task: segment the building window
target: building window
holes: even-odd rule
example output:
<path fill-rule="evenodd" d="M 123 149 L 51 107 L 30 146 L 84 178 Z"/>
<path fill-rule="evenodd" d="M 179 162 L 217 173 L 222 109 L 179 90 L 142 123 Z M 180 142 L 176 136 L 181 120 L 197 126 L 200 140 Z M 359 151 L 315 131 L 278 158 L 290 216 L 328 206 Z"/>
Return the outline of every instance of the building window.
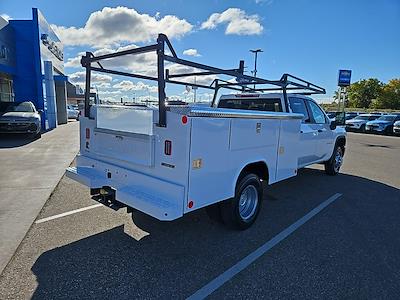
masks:
<path fill-rule="evenodd" d="M 13 102 L 14 100 L 13 83 L 11 77 L 3 73 L 0 73 L 0 102 Z"/>

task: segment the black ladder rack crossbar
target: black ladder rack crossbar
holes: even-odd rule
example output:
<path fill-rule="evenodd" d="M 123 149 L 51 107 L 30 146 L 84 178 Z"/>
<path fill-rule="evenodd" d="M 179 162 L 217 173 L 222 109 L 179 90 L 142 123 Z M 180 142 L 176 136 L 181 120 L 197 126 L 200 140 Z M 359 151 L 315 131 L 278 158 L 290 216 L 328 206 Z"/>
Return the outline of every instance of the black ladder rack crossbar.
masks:
<path fill-rule="evenodd" d="M 158 82 L 158 91 L 159 119 L 158 126 L 162 127 L 166 127 L 166 112 L 167 108 L 165 104 L 166 97 L 165 88 L 166 83 L 185 85 L 214 90 L 214 97 L 211 105 L 214 106 L 218 91 L 222 88 L 245 92 L 282 91 L 287 108 L 288 104 L 286 91 L 302 91 L 303 94 L 325 94 L 325 89 L 300 78 L 287 74 L 283 74 L 280 80 L 269 80 L 244 74 L 244 61 L 240 61 L 239 68 L 231 69 L 223 69 L 178 58 L 176 53 L 166 35 L 158 34 L 157 43 L 147 46 L 96 56 L 92 52 L 88 52 L 81 58 L 81 64 L 86 70 L 85 95 L 85 116 L 90 116 L 90 96 L 91 74 L 92 71 L 135 78 L 149 80 Z M 104 67 L 99 61 L 115 58 L 126 55 L 134 55 L 147 53 L 149 52 L 155 52 L 157 56 L 157 75 L 153 76 L 142 74 L 131 73 L 109 69 Z M 204 76 L 206 75 L 223 75 L 232 77 L 236 81 L 234 82 L 217 78 L 209 85 L 179 81 L 172 78 L 177 78 L 199 76 Z M 170 74 L 170 70 L 165 67 L 165 61 L 193 68 L 196 71 L 176 74 Z M 165 54 L 165 44 L 169 50 L 171 55 Z M 92 66 L 95 62 L 99 67 Z"/>

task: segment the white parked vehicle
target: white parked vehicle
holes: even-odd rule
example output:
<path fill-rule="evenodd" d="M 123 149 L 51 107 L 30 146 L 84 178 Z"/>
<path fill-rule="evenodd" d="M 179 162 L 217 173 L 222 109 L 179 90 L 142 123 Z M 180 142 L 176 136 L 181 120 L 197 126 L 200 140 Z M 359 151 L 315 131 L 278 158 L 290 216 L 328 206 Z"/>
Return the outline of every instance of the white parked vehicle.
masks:
<path fill-rule="evenodd" d="M 179 59 L 171 47 L 172 57 L 164 54 L 164 43 L 171 46 L 165 36 L 161 35 L 153 49 L 158 51 L 158 76 L 159 98 L 159 108 L 116 105 L 89 105 L 89 95 L 86 95 L 85 116 L 80 118 L 80 152 L 76 159 L 76 167 L 67 168 L 67 176 L 89 187 L 92 193 L 99 202 L 116 209 L 122 206 L 141 211 L 160 220 L 173 220 L 204 206 L 210 215 L 221 220 L 229 226 L 240 229 L 248 228 L 256 219 L 263 197 L 263 183 L 272 184 L 297 175 L 298 169 L 316 163 L 324 163 L 326 172 L 331 175 L 337 174 L 343 161 L 346 139 L 345 130 L 332 123 L 318 104 L 309 97 L 299 94 L 286 94 L 287 89 L 307 90 L 313 92 L 325 92 L 322 88 L 286 74 L 276 82 L 244 75 L 242 62 L 237 70 L 224 70 Z M 209 73 L 230 75 L 243 80 L 239 87 L 244 93 L 225 95 L 214 99 L 210 107 L 181 104 L 169 105 L 165 101 L 165 82 L 181 84 L 171 78 L 175 76 L 165 71 L 160 59 L 175 62 L 205 70 Z M 87 86 L 90 86 L 90 70 L 129 76 L 135 75 L 91 66 L 100 59 L 150 51 L 148 46 L 121 53 L 96 57 L 89 53 L 81 59 L 87 71 Z M 248 86 L 275 84 L 282 93 L 258 93 Z M 230 83 L 215 82 L 215 91 L 222 87 L 237 89 Z M 185 76 L 191 76 L 199 73 L 190 73 Z"/>
<path fill-rule="evenodd" d="M 347 130 L 351 130 L 365 132 L 366 128 L 366 124 L 367 122 L 375 120 L 380 117 L 380 115 L 374 114 L 361 114 L 352 119 L 348 120 L 346 120 L 345 125 L 346 123 L 346 128 Z"/>
<path fill-rule="evenodd" d="M 393 132 L 395 135 L 399 135 L 400 133 L 400 119 L 398 122 L 397 120 L 394 124 L 393 128 Z"/>
<path fill-rule="evenodd" d="M 73 106 L 71 105 L 67 105 L 67 111 L 68 119 L 74 119 L 78 120 L 79 119 L 80 111 Z"/>

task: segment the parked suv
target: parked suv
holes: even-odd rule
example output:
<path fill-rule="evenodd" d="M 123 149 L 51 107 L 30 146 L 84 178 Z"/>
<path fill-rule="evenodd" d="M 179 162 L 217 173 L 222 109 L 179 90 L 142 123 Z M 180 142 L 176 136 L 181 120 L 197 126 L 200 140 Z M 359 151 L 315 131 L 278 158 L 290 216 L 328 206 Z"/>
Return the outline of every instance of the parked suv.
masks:
<path fill-rule="evenodd" d="M 384 115 L 373 121 L 370 121 L 366 123 L 366 131 L 369 132 L 385 133 L 390 134 L 393 132 L 394 124 L 395 122 L 400 120 L 400 115 L 396 115 L 392 114 L 390 115 Z"/>
<path fill-rule="evenodd" d="M 367 122 L 375 120 L 380 117 L 380 115 L 374 114 L 364 114 L 357 116 L 354 118 L 346 121 L 346 130 L 351 131 L 356 131 L 365 132 L 366 124 Z"/>
<path fill-rule="evenodd" d="M 393 133 L 397 135 L 400 135 L 400 121 L 396 121 L 394 124 L 393 129 Z"/>
<path fill-rule="evenodd" d="M 5 104 L 1 105 L 0 118 L 0 133 L 24 133 L 33 135 L 35 137 L 40 137 L 41 133 L 41 117 L 40 115 L 41 111 L 37 111 L 33 103 L 28 101 L 18 103 L 16 102 L 12 102 Z"/>

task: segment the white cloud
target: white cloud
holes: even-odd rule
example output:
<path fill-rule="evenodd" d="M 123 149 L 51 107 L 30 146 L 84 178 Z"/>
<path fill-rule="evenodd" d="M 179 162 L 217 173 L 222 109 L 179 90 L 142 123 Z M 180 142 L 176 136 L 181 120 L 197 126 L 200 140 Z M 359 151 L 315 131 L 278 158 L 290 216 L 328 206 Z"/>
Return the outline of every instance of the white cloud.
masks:
<path fill-rule="evenodd" d="M 146 75 L 156 77 L 157 73 L 157 61 L 155 53 L 145 53 L 147 54 L 133 55 L 127 55 L 101 61 L 102 67 L 118 70 Z M 198 72 L 199 70 L 192 67 L 166 62 L 165 68 L 170 70 L 170 74 L 176 74 Z M 121 51 L 138 47 L 135 45 L 128 45 L 117 49 L 105 48 L 99 49 L 93 52 L 95 56 Z M 81 56 L 85 54 L 84 52 L 80 52 L 77 57 L 69 58 L 65 64 L 66 67 L 70 67 L 77 68 L 81 66 L 80 62 Z M 200 76 L 196 77 L 196 83 L 200 84 L 209 85 L 218 76 L 212 75 L 205 76 Z M 194 83 L 194 77 L 182 77 L 181 81 L 190 83 Z M 79 72 L 83 74 L 85 72 Z"/>
<path fill-rule="evenodd" d="M 209 17 L 207 21 L 203 22 L 200 29 L 212 29 L 216 28 L 219 24 L 227 24 L 225 31 L 226 34 L 247 35 L 257 35 L 263 33 L 263 27 L 260 22 L 260 19 L 258 15 L 249 15 L 244 11 L 238 8 L 230 8 L 221 13 L 214 13 Z"/>
<path fill-rule="evenodd" d="M 102 84 L 102 86 L 108 86 L 111 81 L 112 81 L 112 77 L 108 75 L 95 73 L 91 73 L 91 83 L 94 84 L 98 84 L 98 85 Z M 84 71 L 80 71 L 68 75 L 70 82 L 74 83 L 75 84 L 83 84 L 85 81 L 86 75 Z"/>
<path fill-rule="evenodd" d="M 198 57 L 201 56 L 198 52 L 198 50 L 196 49 L 191 49 L 193 48 L 189 49 L 183 51 L 183 55 L 192 56 Z"/>
<path fill-rule="evenodd" d="M 145 84 L 144 83 L 140 81 L 136 83 L 126 80 L 124 80 L 120 82 L 112 86 L 114 87 L 112 88 L 121 89 L 124 91 L 147 91 L 151 93 L 156 93 L 158 90 L 157 86 L 153 86 Z"/>
<path fill-rule="evenodd" d="M 105 7 L 100 11 L 96 11 L 91 14 L 83 27 L 68 27 L 52 25 L 52 27 L 65 45 L 89 45 L 97 47 L 125 42 L 133 43 L 150 41 L 157 37 L 157 34 L 161 32 L 165 34 L 170 38 L 180 38 L 192 30 L 193 25 L 188 22 L 184 19 L 180 19 L 176 16 L 172 15 L 167 15 L 161 18 L 159 15 L 153 16 L 138 13 L 135 9 L 119 6 L 114 8 L 109 7 Z"/>
<path fill-rule="evenodd" d="M 138 73 L 142 74 L 155 76 L 157 68 L 156 67 L 157 62 L 156 58 L 156 54 L 149 52 L 149 53 L 134 55 L 126 55 L 105 60 L 101 61 L 101 63 L 105 68 L 116 69 L 125 71 Z M 109 48 L 102 48 L 95 51 L 92 53 L 96 56 L 112 53 L 118 51 L 122 51 L 134 48 L 137 48 L 137 46 L 133 44 L 115 49 Z M 85 53 L 83 52 L 79 52 L 76 57 L 68 58 L 66 64 L 65 62 L 65 67 L 76 68 L 82 67 L 80 62 L 81 58 Z M 97 63 L 92 65 L 97 67 Z"/>

